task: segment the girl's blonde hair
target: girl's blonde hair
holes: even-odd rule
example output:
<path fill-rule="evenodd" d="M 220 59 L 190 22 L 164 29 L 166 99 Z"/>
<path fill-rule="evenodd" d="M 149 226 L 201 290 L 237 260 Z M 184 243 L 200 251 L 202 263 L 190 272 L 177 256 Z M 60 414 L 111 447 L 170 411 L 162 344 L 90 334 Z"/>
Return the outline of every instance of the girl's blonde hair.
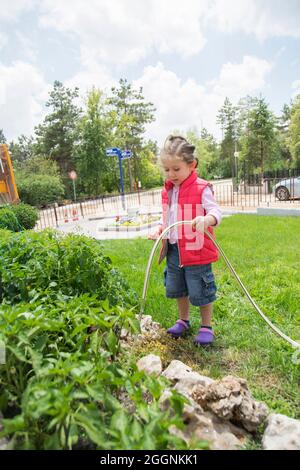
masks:
<path fill-rule="evenodd" d="M 195 146 L 189 143 L 184 137 L 180 136 L 169 135 L 165 141 L 163 148 L 161 150 L 160 157 L 162 161 L 166 159 L 171 157 L 179 159 L 184 161 L 188 164 L 193 163 L 191 162 L 196 161 L 198 165 L 198 159 L 194 156 Z"/>

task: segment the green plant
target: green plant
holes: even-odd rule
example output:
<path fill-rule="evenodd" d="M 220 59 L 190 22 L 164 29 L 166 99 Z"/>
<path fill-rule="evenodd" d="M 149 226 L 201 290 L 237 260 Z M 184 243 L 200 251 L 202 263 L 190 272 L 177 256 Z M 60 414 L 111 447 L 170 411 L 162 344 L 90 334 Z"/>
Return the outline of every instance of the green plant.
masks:
<path fill-rule="evenodd" d="M 136 365 L 129 360 L 125 366 L 119 341 L 121 328 L 125 328 L 130 332 L 138 332 L 138 324 L 133 311 L 109 306 L 107 301 L 100 302 L 94 297 L 86 295 L 65 300 L 49 301 L 43 298 L 31 304 L 5 305 L 0 306 L 0 339 L 6 346 L 6 364 L 0 367 L 0 407 L 5 416 L 14 415 L 3 420 L 3 430 L 0 435 L 12 437 L 12 444 L 15 449 L 70 449 L 76 446 L 80 448 L 115 449 L 135 449 L 188 448 L 184 441 L 168 432 L 171 425 L 183 428 L 181 413 L 186 399 L 174 392 L 170 398 L 170 404 L 167 411 L 162 411 L 158 403 L 166 385 L 165 380 L 147 376 L 142 372 L 137 371 Z"/>
<path fill-rule="evenodd" d="M 12 210 L 9 208 L 5 207 L 0 209 L 0 229 L 7 229 L 12 231 L 15 232 L 20 231 L 21 227 L 16 216 Z"/>
<path fill-rule="evenodd" d="M 132 305 L 137 302 L 136 295 L 112 265 L 110 258 L 105 256 L 99 243 L 86 237 L 75 235 L 63 235 L 51 230 L 38 233 L 29 231 L 15 234 L 9 239 L 0 237 L 0 300 L 5 299 L 10 302 L 27 301 L 42 295 L 55 295 L 59 292 L 63 295 L 72 296 L 87 293 L 96 294 L 99 299 L 103 300 L 107 297 L 112 304 L 125 304 Z"/>
<path fill-rule="evenodd" d="M 32 229 L 34 228 L 38 219 L 38 213 L 37 209 L 28 204 L 22 203 L 22 202 L 16 205 L 10 205 L 9 207 L 16 216 L 18 220 L 19 224 L 22 228 L 27 230 Z"/>
<path fill-rule="evenodd" d="M 27 177 L 17 180 L 17 184 L 19 192 L 20 197 L 22 201 L 33 206 L 44 206 L 51 203 L 58 201 L 62 199 L 64 194 L 64 187 L 61 181 L 60 177 L 56 176 L 48 175 L 42 175 L 38 174 L 33 177 Z"/>

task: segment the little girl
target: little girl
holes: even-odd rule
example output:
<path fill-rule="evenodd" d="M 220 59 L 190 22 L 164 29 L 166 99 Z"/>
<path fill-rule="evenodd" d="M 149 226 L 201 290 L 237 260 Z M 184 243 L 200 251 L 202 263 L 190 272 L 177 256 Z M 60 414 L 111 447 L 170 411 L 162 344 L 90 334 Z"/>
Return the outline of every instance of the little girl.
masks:
<path fill-rule="evenodd" d="M 155 240 L 162 232 L 164 228 L 179 220 L 193 220 L 192 225 L 181 225 L 172 229 L 163 241 L 159 264 L 167 255 L 167 266 L 165 270 L 165 277 L 166 297 L 171 298 L 176 298 L 179 312 L 179 319 L 167 332 L 177 338 L 186 334 L 190 328 L 189 315 L 189 304 L 200 307 L 202 321 L 201 326 L 195 340 L 196 345 L 210 345 L 214 339 L 214 335 L 211 324 L 213 309 L 213 303 L 216 298 L 216 287 L 211 263 L 218 260 L 218 252 L 214 244 L 203 231 L 207 230 L 213 235 L 212 226 L 218 226 L 221 220 L 221 211 L 213 196 L 212 186 L 206 181 L 199 178 L 195 170 L 199 162 L 194 155 L 195 147 L 189 143 L 184 137 L 171 135 L 166 140 L 160 156 L 162 165 L 167 178 L 162 193 L 163 218 L 159 228 L 148 238 Z"/>

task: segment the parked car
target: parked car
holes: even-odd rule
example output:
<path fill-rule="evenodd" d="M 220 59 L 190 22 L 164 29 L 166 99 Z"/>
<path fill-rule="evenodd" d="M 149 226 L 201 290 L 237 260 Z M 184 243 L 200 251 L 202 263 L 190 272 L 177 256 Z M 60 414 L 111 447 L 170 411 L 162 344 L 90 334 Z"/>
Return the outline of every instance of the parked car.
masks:
<path fill-rule="evenodd" d="M 274 186 L 273 191 L 274 192 L 277 199 L 281 201 L 284 201 L 289 199 L 293 199 L 300 198 L 300 175 L 299 177 L 287 178 L 280 181 Z"/>

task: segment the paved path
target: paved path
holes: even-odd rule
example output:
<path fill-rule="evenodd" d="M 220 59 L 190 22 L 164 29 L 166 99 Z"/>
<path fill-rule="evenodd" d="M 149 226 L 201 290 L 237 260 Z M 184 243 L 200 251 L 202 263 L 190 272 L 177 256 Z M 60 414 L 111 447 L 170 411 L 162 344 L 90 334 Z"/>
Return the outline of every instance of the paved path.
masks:
<path fill-rule="evenodd" d="M 103 227 L 111 224 L 115 222 L 115 217 L 117 214 L 108 214 L 103 212 L 89 216 L 92 219 L 97 217 L 97 220 L 90 220 L 87 218 L 82 218 L 75 222 L 62 223 L 56 228 L 60 231 L 67 233 L 73 233 L 85 235 L 99 240 L 114 239 L 129 239 L 141 237 L 142 238 L 147 238 L 149 234 L 155 230 L 154 226 L 142 230 L 136 231 L 121 232 L 103 231 Z M 235 214 L 257 214 L 260 212 L 262 216 L 263 211 L 258 211 L 256 207 L 230 207 L 226 206 L 222 207 L 223 217 L 228 217 Z M 289 215 L 289 209 L 296 209 L 296 212 L 300 212 L 300 208 L 299 204 L 284 205 L 278 203 L 271 206 L 277 209 L 281 209 L 282 215 Z M 159 211 L 159 207 L 155 206 L 151 210 L 156 213 Z"/>

